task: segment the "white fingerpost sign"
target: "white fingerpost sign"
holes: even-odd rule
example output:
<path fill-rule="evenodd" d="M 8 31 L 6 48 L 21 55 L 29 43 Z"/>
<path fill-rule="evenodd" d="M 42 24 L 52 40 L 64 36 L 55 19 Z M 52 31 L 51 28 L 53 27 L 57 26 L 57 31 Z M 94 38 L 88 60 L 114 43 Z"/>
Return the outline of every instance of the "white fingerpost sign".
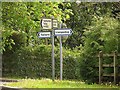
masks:
<path fill-rule="evenodd" d="M 55 36 L 65 36 L 73 34 L 72 33 L 72 29 L 56 29 L 55 32 Z"/>
<path fill-rule="evenodd" d="M 51 32 L 38 32 L 38 37 L 41 38 L 50 38 L 51 36 Z"/>
<path fill-rule="evenodd" d="M 43 29 L 52 29 L 52 19 L 43 18 L 41 21 L 42 30 Z"/>
<path fill-rule="evenodd" d="M 58 28 L 58 21 L 54 19 L 53 20 L 53 28 Z"/>

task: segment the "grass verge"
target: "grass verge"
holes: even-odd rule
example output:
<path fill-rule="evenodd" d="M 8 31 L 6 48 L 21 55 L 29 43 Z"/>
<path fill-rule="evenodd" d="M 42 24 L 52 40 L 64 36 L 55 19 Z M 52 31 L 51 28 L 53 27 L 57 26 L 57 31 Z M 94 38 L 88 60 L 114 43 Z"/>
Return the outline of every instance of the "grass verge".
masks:
<path fill-rule="evenodd" d="M 52 80 L 48 79 L 40 79 L 42 80 L 38 79 L 21 79 L 20 82 L 15 82 L 7 83 L 6 86 L 18 87 L 23 88 L 119 88 L 120 90 L 120 87 L 119 86 L 111 85 L 105 85 L 93 84 L 89 85 L 84 83 L 85 82 L 75 81 L 70 81 L 66 80 L 60 81 L 61 80 L 56 80 L 53 82 Z"/>

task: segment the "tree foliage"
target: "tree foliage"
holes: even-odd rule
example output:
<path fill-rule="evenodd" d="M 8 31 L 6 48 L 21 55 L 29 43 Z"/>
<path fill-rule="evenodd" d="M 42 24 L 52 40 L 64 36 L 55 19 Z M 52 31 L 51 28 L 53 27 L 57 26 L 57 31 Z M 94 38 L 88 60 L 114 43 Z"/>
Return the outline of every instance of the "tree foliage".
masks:
<path fill-rule="evenodd" d="M 15 35 L 15 33 L 23 34 L 26 41 L 25 40 L 24 44 L 29 45 L 34 45 L 38 43 L 38 41 L 39 41 L 37 36 L 36 33 L 42 29 L 40 25 L 40 22 L 41 18 L 45 17 L 48 18 L 54 17 L 56 19 L 60 22 L 63 18 L 64 20 L 68 18 L 69 18 L 70 10 L 64 11 L 63 11 L 58 7 L 60 3 L 54 2 L 33 2 L 3 2 L 2 5 L 2 24 L 3 30 L 2 28 L 3 38 L 3 45 L 2 50 L 9 49 L 11 49 L 13 44 L 14 45 L 18 43 L 17 42 L 15 43 L 13 39 L 14 38 L 9 38 L 14 35 L 13 34 Z M 16 36 L 19 37 L 19 36 L 20 35 Z"/>
<path fill-rule="evenodd" d="M 90 3 L 82 2 L 78 5 L 75 3 L 70 4 L 72 5 L 71 8 L 73 10 L 73 14 L 75 14 L 71 16 L 70 20 L 67 20 L 66 22 L 68 27 L 72 28 L 74 32 L 72 36 L 68 38 L 68 39 L 65 43 L 65 45 L 70 47 L 72 48 L 78 46 L 80 46 L 80 44 L 84 45 L 84 42 L 82 38 L 84 37 L 84 31 L 85 33 L 87 28 L 88 29 L 91 27 L 89 26 L 94 27 L 96 27 L 97 28 L 95 24 L 97 23 L 97 22 L 93 20 L 98 19 L 99 22 L 100 18 L 105 18 L 103 17 L 107 16 L 106 19 L 112 18 L 116 19 L 116 22 L 113 23 L 118 23 L 119 21 L 119 14 L 120 16 L 119 7 L 120 2 L 119 4 L 119 2 L 113 3 L 108 3 L 104 2 L 98 3 Z M 111 24 L 109 23 L 109 21 L 110 20 L 106 21 L 107 24 L 108 22 L 109 24 L 108 24 L 110 28 L 109 29 L 111 28 Z M 113 30 L 114 32 L 114 29 Z M 76 38 L 77 37 L 79 38 Z"/>

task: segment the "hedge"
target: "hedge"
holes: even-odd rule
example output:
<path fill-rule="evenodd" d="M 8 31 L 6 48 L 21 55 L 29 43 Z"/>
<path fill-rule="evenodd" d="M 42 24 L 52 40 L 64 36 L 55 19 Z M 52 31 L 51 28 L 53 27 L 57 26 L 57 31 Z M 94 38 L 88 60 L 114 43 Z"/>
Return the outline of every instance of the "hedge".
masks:
<path fill-rule="evenodd" d="M 13 53 L 8 55 L 9 54 L 5 55 L 3 53 L 3 76 L 8 76 L 15 77 L 17 76 L 25 78 L 25 77 L 32 78 L 43 78 L 41 77 L 47 78 L 51 78 L 52 76 L 52 69 L 51 50 L 51 45 L 38 45 L 40 46 L 31 47 L 33 46 L 26 47 L 16 51 L 16 52 Z M 63 78 L 66 79 L 73 79 L 77 78 L 77 75 L 75 75 L 77 59 L 78 52 L 74 50 L 74 52 L 71 50 L 67 50 L 63 48 Z M 60 75 L 60 58 L 59 47 L 55 47 L 55 74 L 57 79 L 59 79 Z"/>

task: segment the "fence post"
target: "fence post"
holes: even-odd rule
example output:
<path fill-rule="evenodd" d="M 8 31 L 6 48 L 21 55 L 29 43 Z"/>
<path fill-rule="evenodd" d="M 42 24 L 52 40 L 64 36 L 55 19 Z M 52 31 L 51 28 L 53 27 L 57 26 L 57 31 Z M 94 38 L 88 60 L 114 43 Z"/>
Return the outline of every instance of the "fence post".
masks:
<path fill-rule="evenodd" d="M 102 80 L 101 82 L 103 73 L 102 67 L 102 63 L 103 55 L 101 50 L 99 53 L 99 84 L 101 84 Z"/>
<path fill-rule="evenodd" d="M 117 80 L 117 52 L 115 50 L 114 52 L 113 56 L 114 54 L 113 60 L 114 58 L 114 84 L 116 84 Z"/>

